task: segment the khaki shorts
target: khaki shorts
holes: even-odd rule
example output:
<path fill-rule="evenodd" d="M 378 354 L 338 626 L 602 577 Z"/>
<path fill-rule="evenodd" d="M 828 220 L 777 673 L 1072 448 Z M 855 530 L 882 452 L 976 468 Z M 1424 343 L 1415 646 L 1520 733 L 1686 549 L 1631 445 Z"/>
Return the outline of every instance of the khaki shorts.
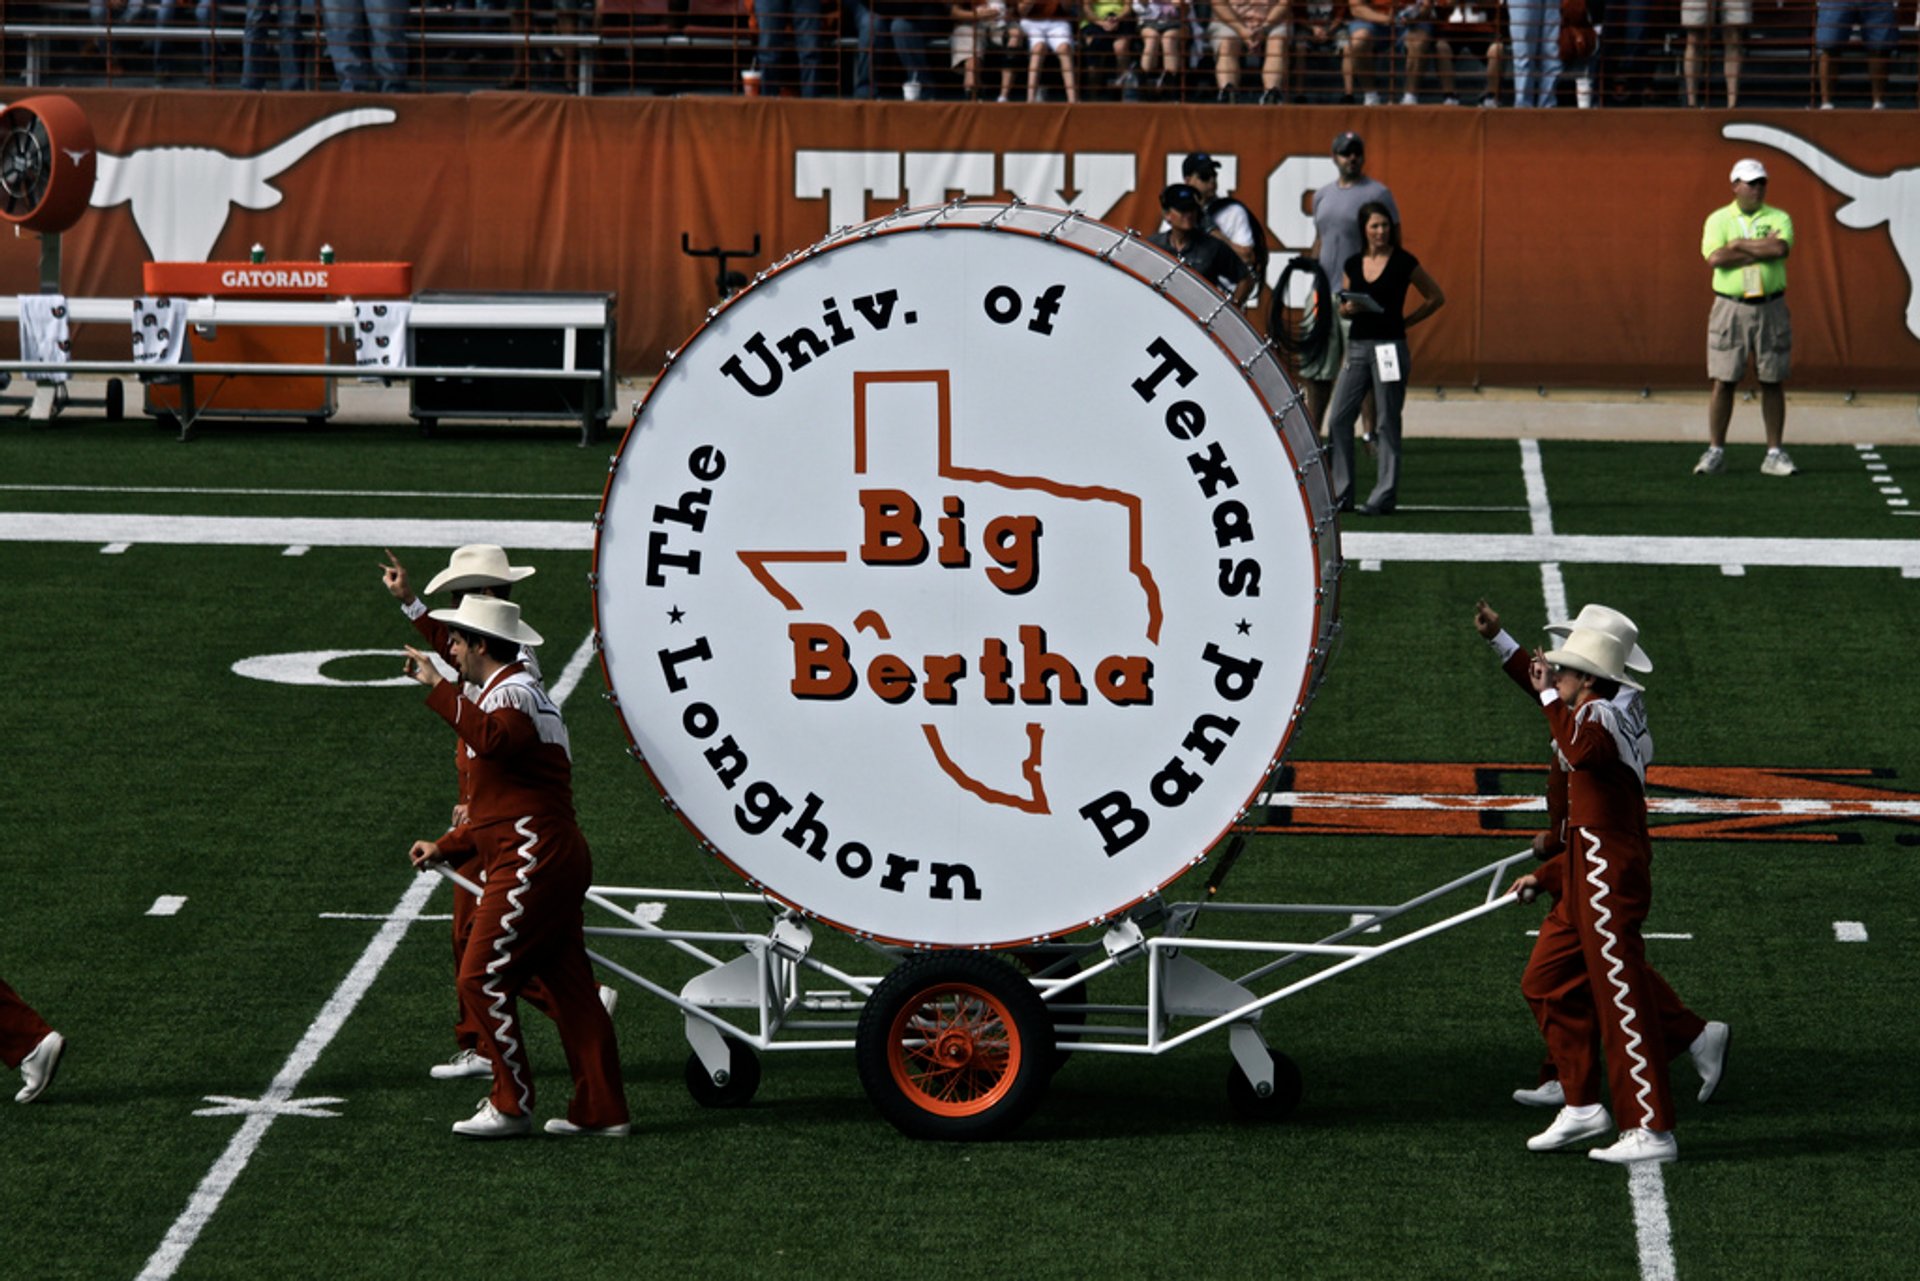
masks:
<path fill-rule="evenodd" d="M 1717 0 L 1722 25 L 1743 27 L 1751 25 L 1753 20 L 1753 0 Z M 1714 0 L 1681 0 L 1681 26 L 1689 28 L 1701 28 L 1709 25 L 1711 14 L 1716 5 Z"/>
<path fill-rule="evenodd" d="M 1784 296 L 1761 304 L 1749 304 L 1717 294 L 1710 314 L 1707 369 L 1710 380 L 1737 384 L 1745 374 L 1748 356 L 1752 352 L 1756 376 L 1761 383 L 1784 383 L 1789 376 L 1792 339 L 1790 316 Z"/>

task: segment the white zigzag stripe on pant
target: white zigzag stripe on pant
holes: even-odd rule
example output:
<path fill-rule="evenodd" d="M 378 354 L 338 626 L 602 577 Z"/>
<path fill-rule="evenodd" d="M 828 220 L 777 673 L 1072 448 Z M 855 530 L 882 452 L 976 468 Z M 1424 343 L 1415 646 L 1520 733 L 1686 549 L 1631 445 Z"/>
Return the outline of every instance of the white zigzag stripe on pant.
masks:
<path fill-rule="evenodd" d="M 1624 1051 L 1634 1064 L 1629 1073 L 1639 1087 L 1635 1095 L 1642 1114 L 1641 1128 L 1652 1128 L 1651 1087 L 1646 1071 L 1648 1064 L 1640 1049 L 1641 1037 L 1636 1028 L 1638 1016 L 1630 1003 L 1631 990 L 1621 977 L 1623 965 L 1616 951 L 1617 936 L 1607 927 L 1613 913 L 1604 904 L 1609 892 L 1601 877 L 1606 861 L 1598 856 L 1601 844 L 1598 834 L 1583 830 L 1582 834 L 1589 843 L 1586 857 L 1589 870 L 1585 878 L 1593 890 L 1590 900 L 1595 914 L 1594 927 L 1604 940 L 1601 952 L 1609 964 L 1607 980 L 1612 989 L 1613 1005 L 1618 1012 Z"/>
<path fill-rule="evenodd" d="M 489 1011 L 496 1024 L 495 1041 L 499 1045 L 515 1084 L 521 1113 L 526 1115 L 530 1110 L 529 1092 L 521 1067 L 522 1047 L 514 1036 L 515 1020 L 505 1013 L 507 996 L 497 985 L 497 973 L 512 962 L 511 946 L 519 936 L 513 925 L 523 913 L 521 899 L 528 887 L 529 878 L 539 861 L 532 852 L 538 841 L 537 835 L 527 828 L 532 816 L 525 816 L 516 822 L 514 830 L 526 839 L 518 851 L 523 861 L 516 874 L 519 886 L 505 895 L 513 908 L 501 918 L 504 932 L 494 943 L 495 958 L 487 965 L 487 974 L 495 976 L 482 986 L 482 990 L 493 998 Z"/>

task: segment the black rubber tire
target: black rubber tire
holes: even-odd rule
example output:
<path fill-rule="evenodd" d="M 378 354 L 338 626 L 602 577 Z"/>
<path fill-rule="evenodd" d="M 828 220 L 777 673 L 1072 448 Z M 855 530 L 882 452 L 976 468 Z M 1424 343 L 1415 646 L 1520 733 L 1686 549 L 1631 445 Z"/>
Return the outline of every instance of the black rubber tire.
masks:
<path fill-rule="evenodd" d="M 908 1137 L 947 1141 L 981 1141 L 1001 1137 L 1023 1122 L 1044 1095 L 1054 1060 L 1053 1026 L 1049 1011 L 1029 980 L 1006 963 L 981 953 L 937 952 L 911 957 L 883 979 L 863 1008 L 856 1035 L 856 1064 L 864 1090 L 882 1116 Z M 931 1043 L 913 1027 L 937 1024 L 940 1032 Z"/>
<path fill-rule="evenodd" d="M 754 1096 L 761 1081 L 761 1066 L 756 1052 L 744 1043 L 729 1039 L 728 1046 L 731 1056 L 729 1078 L 725 1084 L 717 1084 L 707 1071 L 698 1054 L 689 1054 L 685 1069 L 685 1081 L 690 1095 L 704 1108 L 737 1108 L 747 1106 Z"/>
<path fill-rule="evenodd" d="M 1229 1104 L 1235 1117 L 1243 1121 L 1262 1122 L 1285 1120 L 1297 1109 L 1303 1095 L 1303 1080 L 1297 1064 L 1288 1056 L 1278 1051 L 1269 1049 L 1275 1076 L 1271 1095 L 1260 1097 L 1236 1060 L 1230 1065 L 1227 1082 Z"/>
<path fill-rule="evenodd" d="M 125 419 L 125 390 L 123 381 L 116 378 L 107 380 L 104 397 L 104 414 L 107 419 L 116 421 Z"/>

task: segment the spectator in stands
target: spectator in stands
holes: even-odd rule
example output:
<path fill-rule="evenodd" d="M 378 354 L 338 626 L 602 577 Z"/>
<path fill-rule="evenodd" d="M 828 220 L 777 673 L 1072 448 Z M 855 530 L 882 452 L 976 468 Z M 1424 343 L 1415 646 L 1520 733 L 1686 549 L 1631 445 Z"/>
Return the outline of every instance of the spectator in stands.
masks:
<path fill-rule="evenodd" d="M 1040 80 L 1046 54 L 1050 51 L 1055 55 L 1068 103 L 1079 102 L 1075 62 L 1075 46 L 1071 0 L 1019 0 L 1020 24 L 1028 50 L 1027 98 L 1030 103 L 1044 100 Z"/>
<path fill-rule="evenodd" d="M 1655 0 L 1608 0 L 1605 26 L 1607 69 L 1605 79 L 1609 104 L 1615 106 L 1636 105 L 1651 106 L 1655 95 L 1653 80 L 1653 52 L 1660 42 L 1648 38 L 1649 19 Z"/>
<path fill-rule="evenodd" d="M 1685 32 L 1683 74 L 1687 107 L 1702 106 L 1708 28 L 1714 7 L 1718 5 L 1721 21 L 1721 38 L 1724 45 L 1724 73 L 1727 108 L 1734 108 L 1737 104 L 1744 53 L 1744 34 L 1753 17 L 1753 0 L 1681 0 L 1681 22 Z"/>
<path fill-rule="evenodd" d="M 1484 108 L 1497 108 L 1502 85 L 1504 46 L 1499 37 L 1498 4 L 1477 5 L 1464 0 L 1452 6 L 1445 23 L 1438 28 L 1435 48 L 1443 90 L 1449 105 L 1457 101 L 1453 62 L 1455 52 L 1481 60 L 1485 68 L 1485 88 L 1478 104 Z"/>
<path fill-rule="evenodd" d="M 1560 0 L 1506 0 L 1510 43 L 1513 55 L 1515 106 L 1521 108 L 1537 107 L 1548 108 L 1556 105 L 1558 82 L 1561 74 L 1560 39 L 1561 12 Z"/>
<path fill-rule="evenodd" d="M 161 40 L 155 42 L 155 77 L 161 80 L 184 74 L 193 74 L 192 51 L 197 49 L 199 53 L 198 76 L 211 83 L 213 71 L 213 50 L 211 41 L 204 39 L 197 42 Z M 192 19 L 195 27 L 211 28 L 214 12 L 214 0 L 193 0 Z M 155 22 L 156 29 L 173 26 L 176 13 L 181 6 L 181 0 L 159 0 Z"/>
<path fill-rule="evenodd" d="M 1118 88 L 1124 100 L 1139 100 L 1139 76 L 1132 59 L 1137 28 L 1130 0 L 1085 0 L 1081 7 L 1079 39 L 1082 56 L 1081 69 L 1091 92 L 1105 76 L 1109 87 Z"/>
<path fill-rule="evenodd" d="M 1872 110 L 1885 110 L 1889 60 L 1896 44 L 1898 31 L 1895 0 L 1817 0 L 1816 39 L 1821 110 L 1834 109 L 1834 73 L 1837 56 L 1847 43 L 1853 28 L 1857 26 L 1866 49 Z"/>
<path fill-rule="evenodd" d="M 1151 243 L 1173 255 L 1229 296 L 1236 306 L 1243 305 L 1252 286 L 1251 276 L 1243 262 L 1223 241 L 1205 230 L 1205 212 L 1200 193 L 1188 183 L 1177 183 L 1162 189 L 1160 204 L 1169 229 L 1151 238 Z"/>
<path fill-rule="evenodd" d="M 930 40 L 936 23 L 946 20 L 946 9 L 936 0 L 869 0 L 872 28 L 868 38 L 863 38 L 863 47 L 872 42 L 882 42 L 891 46 L 900 64 L 904 79 L 901 95 L 911 101 L 931 92 L 933 82 Z M 869 77 L 866 93 L 858 96 L 873 97 L 873 86 Z M 856 67 L 856 82 L 860 74 Z"/>
<path fill-rule="evenodd" d="M 1366 105 L 1381 105 L 1385 95 L 1378 86 L 1386 81 L 1375 73 L 1377 45 L 1391 38 L 1392 50 L 1406 56 L 1403 104 L 1412 105 L 1418 101 L 1415 91 L 1432 38 L 1433 0 L 1353 0 L 1348 55 L 1354 79 L 1367 86 L 1362 99 Z"/>
<path fill-rule="evenodd" d="M 981 73 L 998 65 L 1002 80 L 999 101 L 1009 101 L 1013 63 L 1003 56 L 995 58 L 994 54 L 1004 55 L 1005 0 L 957 0 L 948 8 L 955 25 L 950 34 L 950 65 L 961 73 L 963 97 L 970 102 L 981 97 Z"/>
<path fill-rule="evenodd" d="M 1286 21 L 1290 0 L 1214 0 L 1209 36 L 1215 51 L 1215 77 L 1218 101 L 1231 104 L 1237 98 L 1243 54 L 1256 56 L 1260 59 L 1262 84 L 1261 106 L 1284 102 L 1290 25 Z"/>
<path fill-rule="evenodd" d="M 326 42 L 341 92 L 405 93 L 405 57 L 402 25 L 405 13 L 403 0 L 322 0 Z"/>
<path fill-rule="evenodd" d="M 1171 87 L 1177 90 L 1184 66 L 1183 37 L 1187 28 L 1186 0 L 1132 0 L 1141 42 L 1140 72 L 1144 88 L 1160 97 Z"/>
<path fill-rule="evenodd" d="M 1313 91 L 1313 65 L 1319 55 L 1331 54 L 1346 76 L 1344 91 L 1351 97 L 1351 68 L 1346 65 L 1346 53 L 1350 38 L 1345 0 L 1305 0 L 1295 6 L 1290 43 L 1290 67 L 1286 82 L 1295 94 L 1303 97 Z"/>
<path fill-rule="evenodd" d="M 763 77 L 763 92 L 773 92 L 787 82 L 786 68 L 797 59 L 799 91 L 803 98 L 820 97 L 821 39 L 823 14 L 820 0 L 754 0 L 755 21 L 758 28 L 758 44 L 755 62 Z"/>
<path fill-rule="evenodd" d="M 88 19 L 91 25 L 105 27 L 111 22 L 114 27 L 133 27 L 145 11 L 145 0 L 124 0 L 123 8 L 113 0 L 88 0 Z M 87 41 L 85 54 L 99 60 L 102 71 L 109 76 L 121 75 L 121 70 L 114 60 L 110 46 L 110 38 L 103 37 Z"/>
<path fill-rule="evenodd" d="M 1332 457 L 1331 480 L 1338 508 L 1383 517 L 1396 508 L 1403 405 L 1410 365 L 1405 333 L 1445 305 L 1444 293 L 1415 257 L 1400 247 L 1398 223 L 1385 203 L 1370 202 L 1361 209 L 1359 224 L 1366 248 L 1348 259 L 1343 270 L 1341 313 L 1350 323 L 1350 344 L 1334 393 L 1328 433 Z M 1379 415 L 1374 434 L 1378 464 L 1376 484 L 1367 502 L 1354 509 L 1353 427 L 1370 386 Z M 1423 303 L 1411 313 L 1404 310 L 1409 286 L 1421 292 Z"/>
<path fill-rule="evenodd" d="M 243 28 L 241 89 L 257 92 L 268 87 L 267 72 L 269 32 L 274 32 L 272 46 L 277 55 L 277 89 L 297 92 L 305 87 L 300 55 L 301 0 L 247 0 Z"/>

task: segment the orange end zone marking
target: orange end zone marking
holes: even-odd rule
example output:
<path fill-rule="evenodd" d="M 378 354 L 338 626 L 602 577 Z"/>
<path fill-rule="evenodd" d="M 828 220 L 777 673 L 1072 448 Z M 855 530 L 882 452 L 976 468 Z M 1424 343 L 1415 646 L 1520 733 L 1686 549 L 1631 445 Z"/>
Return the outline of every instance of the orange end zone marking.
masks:
<path fill-rule="evenodd" d="M 959 467 L 952 463 L 952 424 L 950 370 L 895 370 L 855 372 L 854 473 L 865 473 L 867 450 L 867 387 L 873 383 L 932 383 L 936 388 L 938 404 L 937 443 L 937 474 L 943 478 L 989 484 L 1017 490 L 1036 490 L 1064 500 L 1109 502 L 1121 506 L 1128 515 L 1128 567 L 1140 583 L 1146 597 L 1148 617 L 1146 636 L 1150 643 L 1157 643 L 1163 617 L 1160 595 L 1151 572 L 1144 562 L 1141 502 L 1137 495 L 1106 487 L 1065 484 L 1037 477 L 1021 477 L 984 469 Z"/>
<path fill-rule="evenodd" d="M 1024 797 L 990 788 L 969 776 L 955 764 L 945 749 L 937 728 L 930 724 L 923 724 L 922 729 L 941 769 L 963 789 L 989 803 L 1011 807 L 1026 813 L 1049 814 L 1050 809 L 1045 793 L 1040 767 L 1044 726 L 1030 722 L 1027 727 L 1030 751 L 1021 768 L 1031 793 Z"/>
<path fill-rule="evenodd" d="M 775 579 L 767 567 L 769 563 L 844 563 L 847 559 L 846 551 L 795 552 L 777 551 L 740 551 L 735 554 L 758 582 L 788 610 L 799 611 L 802 607 L 800 601 Z"/>

